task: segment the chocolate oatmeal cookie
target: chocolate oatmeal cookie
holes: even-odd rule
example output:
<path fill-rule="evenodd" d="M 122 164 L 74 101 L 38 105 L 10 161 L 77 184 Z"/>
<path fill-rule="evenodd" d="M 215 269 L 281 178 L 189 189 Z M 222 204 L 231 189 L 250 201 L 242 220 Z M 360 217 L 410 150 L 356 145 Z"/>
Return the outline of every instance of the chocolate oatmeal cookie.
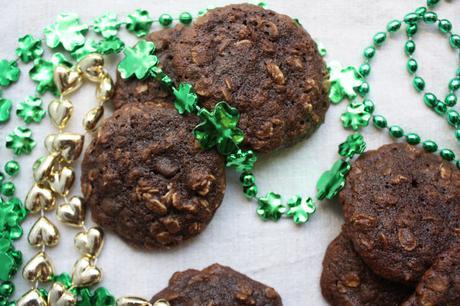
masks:
<path fill-rule="evenodd" d="M 354 248 L 367 265 L 377 274 L 390 280 L 412 285 L 416 284 L 424 273 L 433 263 L 439 253 L 443 251 L 460 231 L 460 171 L 451 163 L 444 161 L 437 155 L 425 152 L 421 149 L 405 144 L 391 144 L 361 155 L 354 164 L 347 178 L 347 183 L 340 195 L 346 222 L 345 229 L 348 237 L 352 240 Z"/>
<path fill-rule="evenodd" d="M 338 306 L 397 306 L 411 294 L 411 290 L 399 284 L 388 281 L 376 275 L 367 267 L 354 250 L 351 242 L 342 232 L 329 246 L 326 252 L 323 262 L 323 270 L 320 283 L 323 296 L 331 305 Z"/>
<path fill-rule="evenodd" d="M 258 306 L 275 306 L 282 305 L 281 296 L 272 288 L 253 280 L 246 276 L 228 267 L 222 266 L 218 264 L 214 264 L 201 271 L 191 269 L 181 272 L 176 272 L 169 281 L 168 287 L 155 295 L 152 299 L 153 302 L 159 299 L 165 299 L 169 302 L 171 306 L 187 306 L 202 305 L 225 306 L 249 305 Z"/>
<path fill-rule="evenodd" d="M 172 247 L 199 234 L 211 220 L 222 201 L 225 187 L 224 159 L 214 150 L 202 151 L 193 136 L 192 130 L 199 120 L 194 116 L 180 116 L 170 103 L 156 102 L 158 103 L 131 103 L 118 110 L 103 124 L 86 152 L 82 166 L 82 190 L 95 222 L 108 229 L 112 230 L 133 246 L 146 249 Z"/>

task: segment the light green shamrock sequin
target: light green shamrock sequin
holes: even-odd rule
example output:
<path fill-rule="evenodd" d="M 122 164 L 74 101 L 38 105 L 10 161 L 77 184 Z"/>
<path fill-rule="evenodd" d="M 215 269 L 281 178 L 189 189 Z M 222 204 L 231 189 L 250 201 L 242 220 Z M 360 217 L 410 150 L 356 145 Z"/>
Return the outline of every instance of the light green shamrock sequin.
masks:
<path fill-rule="evenodd" d="M 289 218 L 290 216 L 296 224 L 302 224 L 307 222 L 312 214 L 316 211 L 316 207 L 313 200 L 309 197 L 304 199 L 298 195 L 288 200 L 288 206 L 289 208 L 286 214 Z"/>
<path fill-rule="evenodd" d="M 107 13 L 94 19 L 93 24 L 94 28 L 94 32 L 101 35 L 105 38 L 116 36 L 121 25 L 121 23 L 118 19 L 118 18 L 117 14 L 113 13 Z"/>
<path fill-rule="evenodd" d="M 11 100 L 5 99 L 0 97 L 0 123 L 4 123 L 8 121 L 9 121 L 11 115 L 10 115 L 12 107 L 12 103 Z"/>
<path fill-rule="evenodd" d="M 41 39 L 35 39 L 32 35 L 28 34 L 18 39 L 18 47 L 16 50 L 16 54 L 24 63 L 28 63 L 33 60 L 37 58 L 42 56 L 44 51 L 41 45 Z"/>
<path fill-rule="evenodd" d="M 153 22 L 152 18 L 149 15 L 148 11 L 140 9 L 138 9 L 131 13 L 129 14 L 126 19 L 126 26 L 127 30 L 134 33 L 137 37 L 141 37 L 147 35 L 150 29 Z"/>
<path fill-rule="evenodd" d="M 18 127 L 6 137 L 6 147 L 12 150 L 15 155 L 30 154 L 35 147 L 36 143 L 32 136 L 32 132 L 29 128 L 23 127 Z"/>
<path fill-rule="evenodd" d="M 20 73 L 20 71 L 15 61 L 1 60 L 0 61 L 0 86 L 8 87 L 11 83 L 15 82 L 19 79 Z"/>
<path fill-rule="evenodd" d="M 342 114 L 341 117 L 342 124 L 344 128 L 350 128 L 356 131 L 363 127 L 368 126 L 371 116 L 371 114 L 365 104 L 358 101 L 352 101 L 347 108 L 347 112 Z"/>
<path fill-rule="evenodd" d="M 97 49 L 98 53 L 103 54 L 117 54 L 124 50 L 125 45 L 124 42 L 117 37 L 113 36 L 100 41 L 97 45 Z"/>
<path fill-rule="evenodd" d="M 58 15 L 55 23 L 46 27 L 44 30 L 45 40 L 47 45 L 51 48 L 56 48 L 61 45 L 68 51 L 72 51 L 85 43 L 85 35 L 89 27 L 85 24 L 81 24 L 79 16 L 75 14 L 61 13 L 63 14 Z"/>
<path fill-rule="evenodd" d="M 332 166 L 331 170 L 325 171 L 320 178 L 317 183 L 317 199 L 322 200 L 325 198 L 330 199 L 334 198 L 343 188 L 345 185 L 345 178 L 346 174 L 350 171 L 351 167 L 350 163 L 343 160 L 339 160 Z"/>
<path fill-rule="evenodd" d="M 278 221 L 287 210 L 286 206 L 282 202 L 281 195 L 271 192 L 264 197 L 258 198 L 258 203 L 259 205 L 257 209 L 257 213 L 263 220 L 267 220 Z"/>
<path fill-rule="evenodd" d="M 95 40 L 91 39 L 87 39 L 83 45 L 77 48 L 73 51 L 71 53 L 72 58 L 73 58 L 77 61 L 79 61 L 87 56 L 87 55 L 98 52 L 98 44 Z"/>
<path fill-rule="evenodd" d="M 178 88 L 173 87 L 173 93 L 175 97 L 175 106 L 179 114 L 190 113 L 195 109 L 197 102 L 197 97 L 196 93 L 192 90 L 192 85 L 187 83 L 181 83 Z"/>
<path fill-rule="evenodd" d="M 341 64 L 337 62 L 332 62 L 328 64 L 328 68 L 330 76 L 331 87 L 330 90 L 329 97 L 332 103 L 337 104 L 341 102 L 345 98 L 352 100 L 356 98 L 357 94 L 355 90 L 364 82 L 364 78 L 360 75 L 356 68 L 352 66 L 342 68 Z"/>
<path fill-rule="evenodd" d="M 253 169 L 254 165 L 257 160 L 257 157 L 255 153 L 251 150 L 244 151 L 240 149 L 235 153 L 233 153 L 227 156 L 227 160 L 226 165 L 228 167 L 233 167 L 239 172 L 245 172 L 250 171 Z"/>
<path fill-rule="evenodd" d="M 67 60 L 63 54 L 59 53 L 54 53 L 50 62 L 41 58 L 35 59 L 33 68 L 29 71 L 29 75 L 32 80 L 38 84 L 36 89 L 38 93 L 43 94 L 48 91 L 57 96 L 60 94 L 54 82 L 54 71 L 57 65 L 62 65 L 71 66 L 71 63 Z"/>
<path fill-rule="evenodd" d="M 203 108 L 198 112 L 198 116 L 203 120 L 194 130 L 194 135 L 203 149 L 210 149 L 215 146 L 221 155 L 228 155 L 238 150 L 237 145 L 241 143 L 244 139 L 243 131 L 237 127 L 240 116 L 238 110 L 232 107 L 225 102 L 220 102 L 215 105 L 213 112 L 209 112 L 207 109 Z"/>
<path fill-rule="evenodd" d="M 137 79 L 141 79 L 145 78 L 153 67 L 155 67 L 158 62 L 157 57 L 153 53 L 155 49 L 155 46 L 153 42 L 147 42 L 146 40 L 142 40 L 133 48 L 128 47 L 124 49 L 125 58 L 119 63 L 118 70 L 122 78 L 126 79 L 131 77 L 131 76 L 135 75 Z"/>
<path fill-rule="evenodd" d="M 18 117 L 22 118 L 25 123 L 29 123 L 34 122 L 39 123 L 45 116 L 46 112 L 43 108 L 43 100 L 37 97 L 29 96 L 23 101 L 18 104 L 17 108 L 16 113 Z"/>
<path fill-rule="evenodd" d="M 350 135 L 349 135 L 346 140 L 346 141 L 339 145 L 339 150 L 338 152 L 340 156 L 351 158 L 355 155 L 357 154 L 361 154 L 365 151 L 366 147 L 366 144 L 362 135 L 358 133 Z"/>

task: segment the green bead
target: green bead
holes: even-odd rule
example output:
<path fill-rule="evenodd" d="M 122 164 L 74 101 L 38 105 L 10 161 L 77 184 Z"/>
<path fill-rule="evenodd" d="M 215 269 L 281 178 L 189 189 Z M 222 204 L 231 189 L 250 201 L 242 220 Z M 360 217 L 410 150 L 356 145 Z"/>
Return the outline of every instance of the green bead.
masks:
<path fill-rule="evenodd" d="M 452 48 L 460 49 L 460 35 L 456 34 L 451 34 L 449 41 L 450 44 Z"/>
<path fill-rule="evenodd" d="M 8 298 L 1 296 L 0 297 L 0 306 L 7 306 L 8 304 Z"/>
<path fill-rule="evenodd" d="M 401 21 L 397 20 L 391 20 L 387 25 L 387 31 L 391 33 L 397 32 L 401 27 Z"/>
<path fill-rule="evenodd" d="M 370 86 L 367 82 L 363 82 L 358 88 L 357 90 L 359 95 L 360 94 L 363 97 L 367 95 L 368 94 L 370 90 Z"/>
<path fill-rule="evenodd" d="M 438 19 L 437 13 L 429 11 L 431 12 L 426 12 L 423 17 L 423 21 L 428 24 L 434 24 Z"/>
<path fill-rule="evenodd" d="M 436 106 L 438 100 L 436 96 L 434 94 L 430 93 L 426 93 L 424 96 L 424 102 L 428 107 L 433 108 Z"/>
<path fill-rule="evenodd" d="M 0 286 L 0 295 L 7 298 L 11 296 L 14 293 L 15 287 L 13 283 L 9 281 L 5 281 L 7 282 L 3 282 Z"/>
<path fill-rule="evenodd" d="M 423 17 L 423 15 L 427 12 L 427 8 L 425 7 L 420 7 L 416 9 L 415 12 L 415 13 L 421 17 Z"/>
<path fill-rule="evenodd" d="M 418 76 L 415 76 L 413 80 L 413 85 L 416 91 L 420 92 L 424 90 L 426 85 L 424 79 Z"/>
<path fill-rule="evenodd" d="M 373 113 L 375 109 L 375 105 L 371 100 L 367 99 L 366 98 L 363 102 L 364 106 L 364 110 L 369 113 L 371 114 Z"/>
<path fill-rule="evenodd" d="M 366 63 L 362 64 L 359 68 L 359 72 L 363 77 L 367 77 L 370 73 L 371 72 L 371 68 L 370 64 Z"/>
<path fill-rule="evenodd" d="M 418 29 L 418 28 L 417 24 L 412 24 L 407 26 L 406 31 L 408 37 L 411 37 L 417 33 Z"/>
<path fill-rule="evenodd" d="M 439 100 L 434 108 L 435 112 L 440 115 L 442 115 L 446 113 L 447 111 L 447 106 L 444 102 L 440 101 Z"/>
<path fill-rule="evenodd" d="M 440 151 L 440 155 L 444 160 L 449 161 L 453 161 L 455 158 L 455 154 L 452 150 L 448 149 L 443 149 Z"/>
<path fill-rule="evenodd" d="M 249 187 L 255 185 L 255 176 L 251 173 L 246 172 L 241 174 L 240 179 L 241 184 L 245 187 Z"/>
<path fill-rule="evenodd" d="M 427 0 L 427 6 L 432 7 L 436 6 L 440 1 L 441 0 Z"/>
<path fill-rule="evenodd" d="M 407 143 L 412 144 L 410 145 L 415 145 L 419 144 L 421 140 L 419 135 L 418 135 L 414 133 L 410 133 L 406 135 L 406 139 Z"/>
<path fill-rule="evenodd" d="M 402 128 L 396 125 L 389 127 L 389 132 L 392 137 L 396 138 L 400 138 L 404 136 L 404 132 Z"/>
<path fill-rule="evenodd" d="M 458 141 L 460 141 L 460 129 L 457 129 L 455 132 L 455 136 Z"/>
<path fill-rule="evenodd" d="M 373 41 L 376 46 L 380 46 L 386 41 L 387 35 L 385 32 L 380 32 L 376 34 L 375 34 L 373 38 Z"/>
<path fill-rule="evenodd" d="M 374 115 L 373 118 L 373 123 L 376 128 L 382 129 L 387 127 L 387 122 L 386 118 L 380 115 Z"/>
<path fill-rule="evenodd" d="M 450 33 L 450 32 L 452 29 L 452 24 L 449 20 L 445 19 L 440 19 L 438 25 L 439 30 L 443 33 Z"/>
<path fill-rule="evenodd" d="M 159 22 L 162 26 L 166 27 L 172 24 L 173 20 L 173 17 L 171 15 L 167 14 L 161 14 L 159 18 Z"/>
<path fill-rule="evenodd" d="M 411 59 L 408 60 L 407 65 L 407 69 L 410 74 L 414 74 L 417 70 L 418 68 L 418 64 L 416 60 L 411 58 Z"/>
<path fill-rule="evenodd" d="M 412 40 L 408 40 L 405 44 L 405 52 L 407 56 L 408 54 L 408 56 L 413 54 L 414 53 L 416 49 L 416 45 L 414 41 Z"/>
<path fill-rule="evenodd" d="M 459 77 L 452 79 L 449 83 L 449 88 L 451 91 L 455 91 L 459 89 L 460 89 L 460 77 Z"/>
<path fill-rule="evenodd" d="M 459 127 L 460 125 L 460 116 L 459 112 L 453 109 L 452 109 L 447 112 L 447 120 L 450 125 L 454 127 Z"/>
<path fill-rule="evenodd" d="M 179 22 L 185 25 L 189 25 L 192 22 L 193 18 L 191 14 L 187 12 L 184 12 L 180 14 L 179 18 Z"/>
<path fill-rule="evenodd" d="M 459 170 L 460 168 L 460 160 L 457 160 L 456 165 Z"/>
<path fill-rule="evenodd" d="M 371 46 L 369 47 L 368 47 L 364 50 L 363 54 L 365 58 L 370 59 L 374 57 L 376 51 L 375 47 Z"/>
<path fill-rule="evenodd" d="M 416 13 L 411 13 L 407 14 L 404 18 L 404 22 L 408 24 L 414 24 L 418 22 L 420 16 Z"/>
<path fill-rule="evenodd" d="M 20 166 L 18 162 L 13 160 L 6 162 L 4 169 L 6 173 L 10 176 L 14 176 L 18 174 L 20 169 Z"/>
<path fill-rule="evenodd" d="M 253 185 L 249 187 L 244 187 L 243 192 L 246 198 L 251 199 L 255 198 L 256 197 L 258 193 L 258 189 L 256 185 Z"/>
<path fill-rule="evenodd" d="M 10 197 L 8 196 L 13 196 L 15 192 L 16 188 L 14 184 L 15 183 L 9 182 L 4 182 L 1 187 L 1 193 L 5 196 Z"/>
<path fill-rule="evenodd" d="M 422 143 L 422 145 L 423 149 L 427 152 L 428 152 L 432 153 L 437 151 L 438 150 L 438 146 L 435 142 L 430 140 L 427 140 Z"/>
<path fill-rule="evenodd" d="M 452 107 L 456 105 L 457 101 L 458 100 L 456 95 L 453 93 L 449 93 L 446 97 L 444 103 L 445 101 L 445 103 L 448 107 Z"/>

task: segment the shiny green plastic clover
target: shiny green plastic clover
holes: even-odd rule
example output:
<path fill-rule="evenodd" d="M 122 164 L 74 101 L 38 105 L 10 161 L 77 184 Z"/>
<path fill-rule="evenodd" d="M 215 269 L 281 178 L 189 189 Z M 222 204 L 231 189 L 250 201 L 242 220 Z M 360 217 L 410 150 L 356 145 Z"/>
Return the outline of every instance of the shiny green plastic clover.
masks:
<path fill-rule="evenodd" d="M 0 281 L 7 281 L 11 278 L 15 271 L 15 269 L 16 263 L 14 258 L 11 253 L 13 248 L 12 242 L 8 239 L 0 236 Z"/>
<path fill-rule="evenodd" d="M 16 240 L 20 238 L 23 232 L 20 224 L 21 224 L 24 219 L 26 215 L 26 211 L 19 199 L 14 198 L 5 202 L 0 205 L 0 231 L 3 235 L 3 237 L 12 239 Z"/>
<path fill-rule="evenodd" d="M 192 85 L 187 83 L 180 83 L 178 88 L 173 87 L 173 93 L 176 99 L 174 103 L 177 110 L 180 114 L 191 113 L 195 110 L 197 103 L 198 98 L 196 94 L 193 90 Z"/>
<path fill-rule="evenodd" d="M 278 221 L 287 210 L 286 206 L 282 202 L 281 195 L 271 192 L 264 197 L 258 198 L 258 203 L 259 205 L 257 209 L 257 214 L 265 221 L 270 220 L 274 221 Z"/>
<path fill-rule="evenodd" d="M 358 101 L 352 101 L 347 108 L 347 112 L 342 114 L 341 117 L 342 124 L 344 128 L 350 128 L 356 131 L 363 127 L 367 127 L 371 118 L 371 114 L 368 110 L 365 104 Z"/>
<path fill-rule="evenodd" d="M 3 98 L 0 97 L 0 123 L 4 123 L 10 120 L 12 105 L 12 101 L 7 99 Z"/>
<path fill-rule="evenodd" d="M 93 24 L 94 28 L 94 32 L 101 35 L 105 38 L 116 36 L 121 25 L 121 23 L 118 19 L 118 18 L 117 14 L 113 13 L 107 13 L 94 19 Z"/>
<path fill-rule="evenodd" d="M 254 165 L 257 160 L 257 155 L 251 150 L 244 151 L 240 149 L 235 153 L 233 153 L 227 156 L 226 166 L 229 167 L 233 167 L 239 172 L 247 172 L 253 170 Z"/>
<path fill-rule="evenodd" d="M 225 102 L 220 102 L 215 105 L 213 112 L 209 112 L 207 109 L 203 108 L 198 112 L 198 116 L 203 120 L 194 130 L 194 135 L 203 149 L 210 149 L 215 146 L 221 155 L 227 155 L 237 151 L 238 147 L 237 147 L 244 139 L 243 131 L 237 127 L 238 122 L 240 117 L 237 109 L 232 107 Z"/>
<path fill-rule="evenodd" d="M 61 45 L 68 51 L 72 51 L 85 43 L 85 35 L 88 30 L 88 26 L 85 24 L 81 24 L 79 16 L 75 14 L 61 13 L 63 14 L 58 15 L 55 23 L 48 26 L 44 29 L 45 40 L 47 45 L 51 48 L 56 48 Z"/>
<path fill-rule="evenodd" d="M 77 295 L 79 298 L 78 306 L 115 306 L 116 302 L 115 298 L 107 289 L 103 287 L 99 287 L 93 292 L 87 288 L 83 288 L 77 289 Z"/>
<path fill-rule="evenodd" d="M 19 79 L 20 73 L 20 71 L 15 61 L 1 60 L 0 61 L 0 86 L 6 87 L 15 82 Z"/>
<path fill-rule="evenodd" d="M 44 51 L 41 45 L 42 41 L 39 39 L 35 39 L 32 35 L 28 34 L 18 39 L 18 47 L 16 50 L 16 54 L 24 63 L 28 63 L 43 55 Z"/>
<path fill-rule="evenodd" d="M 325 198 L 330 199 L 334 198 L 343 188 L 345 185 L 345 180 L 346 174 L 350 171 L 351 167 L 350 163 L 343 160 L 339 160 L 332 166 L 331 170 L 325 171 L 320 178 L 317 183 L 317 199 L 322 200 Z"/>
<path fill-rule="evenodd" d="M 352 66 L 342 68 L 341 64 L 337 62 L 332 62 L 328 64 L 328 68 L 330 76 L 331 87 L 329 97 L 332 103 L 337 104 L 341 102 L 345 98 L 352 100 L 357 97 L 356 89 L 364 82 L 364 78 L 361 76 L 356 68 Z"/>
<path fill-rule="evenodd" d="M 54 275 L 52 280 L 55 282 L 62 284 L 65 288 L 69 289 L 71 287 L 72 283 L 72 279 L 70 275 L 70 274 L 64 272 L 58 275 Z"/>
<path fill-rule="evenodd" d="M 29 76 L 34 82 L 38 83 L 36 89 L 38 93 L 43 94 L 48 91 L 57 96 L 60 94 L 54 82 L 54 72 L 55 68 L 59 65 L 64 65 L 70 67 L 71 63 L 67 60 L 63 54 L 59 53 L 55 53 L 52 57 L 51 61 L 44 60 L 43 58 L 39 58 L 34 61 L 34 66 L 29 72 Z"/>
<path fill-rule="evenodd" d="M 12 150 L 15 155 L 30 154 L 35 147 L 36 145 L 35 139 L 34 141 L 32 137 L 32 132 L 29 128 L 23 127 L 17 127 L 14 131 L 7 135 L 6 140 L 6 147 Z"/>
<path fill-rule="evenodd" d="M 153 23 L 152 19 L 149 15 L 148 11 L 140 9 L 138 9 L 128 15 L 126 19 L 126 27 L 128 31 L 132 32 L 138 37 L 142 37 L 148 34 Z"/>
<path fill-rule="evenodd" d="M 25 123 L 29 123 L 34 122 L 39 123 L 45 116 L 46 112 L 43 108 L 43 100 L 37 97 L 29 96 L 23 101 L 18 104 L 17 108 L 16 113 L 18 117 L 22 118 Z"/>
<path fill-rule="evenodd" d="M 79 61 L 84 58 L 90 54 L 98 52 L 98 44 L 95 40 L 91 39 L 87 39 L 84 44 L 80 46 L 73 51 L 71 53 L 72 58 L 73 58 L 77 61 Z"/>
<path fill-rule="evenodd" d="M 146 77 L 149 73 L 151 69 L 157 65 L 158 61 L 157 57 L 153 53 L 155 49 L 155 46 L 153 42 L 147 42 L 146 40 L 142 40 L 133 48 L 128 47 L 124 49 L 125 58 L 118 64 L 118 70 L 122 78 L 126 79 L 131 77 L 131 76 L 135 75 L 137 79 L 142 79 Z"/>
<path fill-rule="evenodd" d="M 307 222 L 312 214 L 316 211 L 316 207 L 313 200 L 309 197 L 305 199 L 298 195 L 288 200 L 288 206 L 289 208 L 286 214 L 289 218 L 290 216 L 296 224 L 302 224 Z"/>
<path fill-rule="evenodd" d="M 109 54 L 117 54 L 124 50 L 125 44 L 125 43 L 117 37 L 113 36 L 100 41 L 97 45 L 97 52 L 104 55 Z"/>
<path fill-rule="evenodd" d="M 346 141 L 339 145 L 339 150 L 338 152 L 340 156 L 351 158 L 355 155 L 358 154 L 358 155 L 363 153 L 364 152 L 366 148 L 366 144 L 362 135 L 358 133 L 354 133 L 356 134 L 349 135 L 346 140 Z"/>

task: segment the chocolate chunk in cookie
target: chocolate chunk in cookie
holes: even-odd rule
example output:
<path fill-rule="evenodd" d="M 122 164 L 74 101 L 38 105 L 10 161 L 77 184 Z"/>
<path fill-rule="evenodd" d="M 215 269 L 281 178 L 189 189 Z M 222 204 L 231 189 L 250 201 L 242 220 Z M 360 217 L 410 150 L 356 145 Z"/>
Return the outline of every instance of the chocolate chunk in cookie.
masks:
<path fill-rule="evenodd" d="M 95 222 L 108 229 L 112 230 L 133 246 L 146 249 L 172 247 L 201 233 L 210 221 L 221 203 L 225 188 L 224 159 L 214 150 L 202 151 L 193 136 L 192 131 L 199 120 L 196 116 L 180 116 L 170 103 L 157 103 L 131 103 L 118 110 L 103 124 L 86 152 L 82 166 L 82 190 Z"/>
<path fill-rule="evenodd" d="M 211 305 L 216 306 L 246 305 L 263 306 L 275 306 L 282 305 L 281 297 L 274 289 L 256 281 L 228 267 L 222 266 L 218 264 L 214 264 L 201 271 L 191 269 L 181 272 L 176 272 L 169 281 L 168 287 L 155 295 L 152 299 L 153 302 L 159 299 L 165 299 L 173 306 Z"/>
<path fill-rule="evenodd" d="M 410 295 L 411 290 L 399 284 L 388 281 L 376 275 L 367 267 L 354 250 L 351 242 L 342 232 L 329 246 L 326 252 L 323 262 L 323 271 L 321 277 L 321 287 L 322 293 L 325 298 L 331 305 L 338 306 L 393 306 L 397 306 L 406 298 Z"/>
<path fill-rule="evenodd" d="M 361 155 L 354 164 L 347 178 L 347 183 L 340 195 L 345 217 L 347 236 L 351 239 L 358 254 L 375 273 L 390 280 L 415 285 L 424 273 L 433 263 L 439 253 L 443 251 L 453 239 L 460 228 L 460 171 L 451 163 L 444 161 L 438 156 L 406 144 L 391 144 Z"/>

